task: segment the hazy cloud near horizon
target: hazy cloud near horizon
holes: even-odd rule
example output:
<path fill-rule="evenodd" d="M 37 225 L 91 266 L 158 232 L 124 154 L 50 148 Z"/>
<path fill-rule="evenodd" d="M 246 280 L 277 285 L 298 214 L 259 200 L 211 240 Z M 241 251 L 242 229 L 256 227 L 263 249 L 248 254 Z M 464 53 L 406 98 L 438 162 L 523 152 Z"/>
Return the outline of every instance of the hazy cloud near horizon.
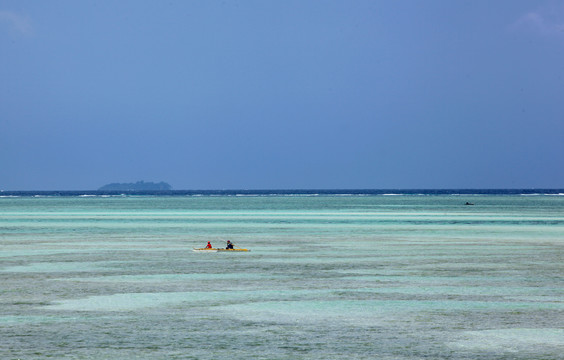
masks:
<path fill-rule="evenodd" d="M 560 36 L 564 41 L 564 3 L 558 5 L 553 4 L 532 10 L 523 15 L 512 24 L 511 28 L 517 30 L 529 30 L 537 33 L 543 35 Z"/>

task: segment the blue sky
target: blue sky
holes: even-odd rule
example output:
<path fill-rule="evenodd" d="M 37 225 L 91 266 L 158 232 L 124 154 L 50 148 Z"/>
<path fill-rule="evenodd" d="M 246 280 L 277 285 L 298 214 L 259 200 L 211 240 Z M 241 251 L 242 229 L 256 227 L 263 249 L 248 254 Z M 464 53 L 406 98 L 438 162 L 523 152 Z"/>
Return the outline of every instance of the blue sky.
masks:
<path fill-rule="evenodd" d="M 111 182 L 166 181 L 177 189 L 389 188 L 564 188 L 564 1 L 414 1 L 0 1 L 0 190 L 89 190 Z"/>

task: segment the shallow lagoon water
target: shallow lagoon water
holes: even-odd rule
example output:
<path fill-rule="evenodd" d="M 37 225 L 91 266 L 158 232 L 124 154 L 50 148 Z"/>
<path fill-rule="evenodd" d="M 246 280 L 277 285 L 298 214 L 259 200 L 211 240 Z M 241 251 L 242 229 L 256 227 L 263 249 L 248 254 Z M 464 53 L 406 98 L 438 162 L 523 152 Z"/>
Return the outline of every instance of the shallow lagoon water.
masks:
<path fill-rule="evenodd" d="M 564 359 L 564 196 L 409 196 L 173 196 L 0 198 L 0 359 L 13 359 L 375 359 Z M 228 239 L 253 251 L 246 253 L 196 253 L 191 250 L 209 241 L 219 247 Z M 464 207 L 466 200 L 477 205 Z"/>

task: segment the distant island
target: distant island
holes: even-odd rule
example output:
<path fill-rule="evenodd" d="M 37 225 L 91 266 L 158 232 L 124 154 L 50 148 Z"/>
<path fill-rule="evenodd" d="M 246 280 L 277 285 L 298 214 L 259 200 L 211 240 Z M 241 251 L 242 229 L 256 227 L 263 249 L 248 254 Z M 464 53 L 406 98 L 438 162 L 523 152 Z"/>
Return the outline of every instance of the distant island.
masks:
<path fill-rule="evenodd" d="M 172 190 L 172 186 L 165 182 L 160 182 L 158 183 L 150 182 L 139 181 L 135 183 L 113 183 L 105 185 L 98 189 L 98 191 L 165 191 Z"/>

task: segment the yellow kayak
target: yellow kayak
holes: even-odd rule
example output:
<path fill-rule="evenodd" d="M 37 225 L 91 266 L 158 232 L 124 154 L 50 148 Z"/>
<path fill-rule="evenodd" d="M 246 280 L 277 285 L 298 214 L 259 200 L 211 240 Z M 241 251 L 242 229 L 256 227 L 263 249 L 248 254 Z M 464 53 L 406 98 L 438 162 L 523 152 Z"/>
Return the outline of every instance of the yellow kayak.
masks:
<path fill-rule="evenodd" d="M 207 253 L 217 252 L 218 250 L 219 249 L 211 248 L 194 248 L 193 251 L 196 252 L 209 252 Z"/>
<path fill-rule="evenodd" d="M 234 249 L 230 249 L 212 248 L 194 248 L 193 251 L 198 252 L 216 252 L 221 251 L 232 252 L 230 251 L 236 252 L 245 251 L 249 251 L 251 250 L 240 248 Z"/>

